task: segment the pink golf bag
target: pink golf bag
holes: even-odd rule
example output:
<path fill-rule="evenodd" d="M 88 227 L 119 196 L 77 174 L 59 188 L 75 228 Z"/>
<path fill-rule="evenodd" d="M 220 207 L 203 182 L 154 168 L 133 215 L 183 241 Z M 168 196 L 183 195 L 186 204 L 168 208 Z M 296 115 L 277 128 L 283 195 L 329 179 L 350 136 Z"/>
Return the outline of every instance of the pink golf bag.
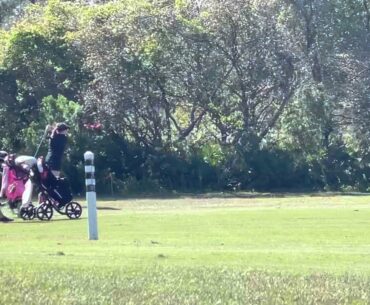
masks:
<path fill-rule="evenodd" d="M 14 160 L 14 155 L 11 154 L 6 157 L 2 166 L 3 168 L 2 185 L 6 184 L 7 186 L 5 190 L 5 195 L 9 203 L 10 207 L 15 208 L 18 202 L 22 200 L 22 196 L 25 189 L 25 184 L 29 177 L 29 173 L 25 171 L 21 168 L 15 165 Z"/>

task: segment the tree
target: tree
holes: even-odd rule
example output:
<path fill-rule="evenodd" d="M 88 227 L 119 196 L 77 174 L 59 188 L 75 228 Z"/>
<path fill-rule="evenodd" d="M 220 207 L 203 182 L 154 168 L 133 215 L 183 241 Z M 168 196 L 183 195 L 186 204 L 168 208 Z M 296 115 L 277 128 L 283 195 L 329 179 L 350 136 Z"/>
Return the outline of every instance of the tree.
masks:
<path fill-rule="evenodd" d="M 215 109 L 212 113 L 212 118 L 219 129 L 225 142 L 236 143 L 243 138 L 248 142 L 250 138 L 258 144 L 273 128 L 294 93 L 295 87 L 295 59 L 294 48 L 289 45 L 287 38 L 274 14 L 275 2 L 257 3 L 240 1 L 223 3 L 219 6 L 217 2 L 210 8 L 212 17 L 209 21 L 208 26 L 214 38 L 212 43 L 223 56 L 230 70 L 225 89 L 215 105 Z"/>
<path fill-rule="evenodd" d="M 35 4 L 37 0 L 2 0 L 0 3 L 0 27 L 9 27 L 11 23 L 21 18 L 23 14 L 24 10 L 30 3 Z"/>

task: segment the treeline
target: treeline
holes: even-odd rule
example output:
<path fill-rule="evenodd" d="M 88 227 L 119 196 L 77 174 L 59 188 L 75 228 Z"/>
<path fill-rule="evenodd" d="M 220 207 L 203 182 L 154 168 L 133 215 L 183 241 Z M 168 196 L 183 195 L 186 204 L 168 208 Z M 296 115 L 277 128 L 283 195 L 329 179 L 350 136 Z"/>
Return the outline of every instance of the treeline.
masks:
<path fill-rule="evenodd" d="M 370 175 L 369 132 L 370 112 L 370 3 L 366 0 L 169 0 L 68 1 L 64 0 L 34 1 L 19 1 L 16 7 L 9 5 L 10 1 L 1 2 L 5 8 L 0 16 L 0 125 L 1 148 L 10 151 L 33 154 L 41 138 L 46 124 L 64 120 L 73 126 L 64 171 L 71 181 L 75 193 L 83 191 L 83 151 L 95 151 L 99 191 L 109 193 L 230 190 L 321 190 L 367 191 Z M 45 154 L 45 143 L 39 153 Z"/>

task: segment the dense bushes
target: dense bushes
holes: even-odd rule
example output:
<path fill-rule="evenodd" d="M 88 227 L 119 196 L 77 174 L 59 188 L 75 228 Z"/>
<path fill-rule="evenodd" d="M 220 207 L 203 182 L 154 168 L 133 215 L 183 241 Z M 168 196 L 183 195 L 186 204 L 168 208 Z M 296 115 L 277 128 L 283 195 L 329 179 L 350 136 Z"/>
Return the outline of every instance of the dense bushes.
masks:
<path fill-rule="evenodd" d="M 303 153 L 299 151 L 290 151 L 272 147 L 243 152 L 228 148 L 220 157 L 220 161 L 210 164 L 205 156 L 201 155 L 201 150 L 195 151 L 190 156 L 183 153 L 167 151 L 157 151 L 144 148 L 129 142 L 122 138 L 117 139 L 117 135 L 100 135 L 94 136 L 90 133 L 80 136 L 85 138 L 84 147 L 72 147 L 64 166 L 65 173 L 71 180 L 74 192 L 78 193 L 83 192 L 83 149 L 90 149 L 96 153 L 96 162 L 97 188 L 100 193 L 109 195 L 146 194 L 180 192 L 233 191 L 238 190 L 261 191 L 316 191 L 320 190 L 345 191 L 366 191 L 368 183 L 369 168 L 364 166 L 341 147 L 332 147 L 325 159 L 305 159 Z"/>

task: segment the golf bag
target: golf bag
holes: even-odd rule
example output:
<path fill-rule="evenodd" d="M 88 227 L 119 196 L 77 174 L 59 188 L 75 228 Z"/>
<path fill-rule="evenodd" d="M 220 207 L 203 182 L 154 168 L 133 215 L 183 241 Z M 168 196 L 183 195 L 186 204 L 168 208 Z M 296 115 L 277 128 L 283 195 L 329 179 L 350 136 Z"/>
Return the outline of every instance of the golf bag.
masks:
<path fill-rule="evenodd" d="M 39 158 L 37 165 L 37 170 L 35 174 L 34 180 L 36 184 L 38 184 L 40 188 L 48 194 L 51 198 L 57 202 L 59 207 L 61 207 L 72 201 L 73 197 L 71 193 L 70 188 L 68 181 L 64 178 L 57 178 L 53 175 L 51 171 L 44 162 L 42 158 Z"/>
<path fill-rule="evenodd" d="M 2 179 L 2 185 L 6 185 L 5 191 L 5 195 L 8 201 L 11 208 L 16 208 L 18 202 L 22 201 L 22 195 L 25 190 L 25 184 L 29 178 L 29 171 L 24 170 L 24 168 L 16 165 L 15 160 L 15 154 L 10 154 L 4 159 L 4 163 L 2 165 L 3 174 Z"/>

